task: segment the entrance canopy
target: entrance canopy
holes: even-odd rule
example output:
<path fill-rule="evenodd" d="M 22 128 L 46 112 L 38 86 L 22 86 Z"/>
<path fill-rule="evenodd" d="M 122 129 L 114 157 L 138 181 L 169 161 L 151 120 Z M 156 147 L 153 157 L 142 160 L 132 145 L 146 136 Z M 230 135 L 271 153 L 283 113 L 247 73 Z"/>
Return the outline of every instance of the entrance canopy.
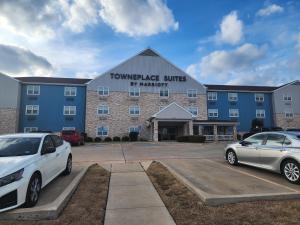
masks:
<path fill-rule="evenodd" d="M 181 106 L 174 102 L 173 102 L 161 110 L 156 113 L 152 116 L 152 120 L 154 118 L 160 120 L 192 120 L 194 117 L 194 115 L 187 110 Z"/>

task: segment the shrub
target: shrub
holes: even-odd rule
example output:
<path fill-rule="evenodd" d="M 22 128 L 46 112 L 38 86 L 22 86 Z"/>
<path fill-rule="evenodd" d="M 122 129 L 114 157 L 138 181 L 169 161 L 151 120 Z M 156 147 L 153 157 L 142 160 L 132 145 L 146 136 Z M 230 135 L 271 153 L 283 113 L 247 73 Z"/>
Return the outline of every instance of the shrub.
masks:
<path fill-rule="evenodd" d="M 126 142 L 130 140 L 131 139 L 127 136 L 123 136 L 122 139 L 122 141 Z"/>
<path fill-rule="evenodd" d="M 139 133 L 137 132 L 130 132 L 129 135 L 130 141 L 133 141 L 131 142 L 136 141 L 138 140 L 138 137 Z"/>
<path fill-rule="evenodd" d="M 206 138 L 204 137 L 206 136 L 194 135 L 189 135 L 185 136 L 181 136 L 177 137 L 177 141 L 180 142 L 184 142 L 199 143 L 204 143 Z"/>
<path fill-rule="evenodd" d="M 107 142 L 111 142 L 112 140 L 112 138 L 110 137 L 105 137 L 104 141 Z"/>
<path fill-rule="evenodd" d="M 97 137 L 93 140 L 96 142 L 101 142 L 103 140 L 99 137 Z"/>
<path fill-rule="evenodd" d="M 85 140 L 85 142 L 93 142 L 94 141 L 92 137 L 86 137 Z"/>
<path fill-rule="evenodd" d="M 117 136 L 115 136 L 114 138 L 113 136 L 113 141 L 117 141 L 117 142 L 121 141 L 121 138 Z"/>

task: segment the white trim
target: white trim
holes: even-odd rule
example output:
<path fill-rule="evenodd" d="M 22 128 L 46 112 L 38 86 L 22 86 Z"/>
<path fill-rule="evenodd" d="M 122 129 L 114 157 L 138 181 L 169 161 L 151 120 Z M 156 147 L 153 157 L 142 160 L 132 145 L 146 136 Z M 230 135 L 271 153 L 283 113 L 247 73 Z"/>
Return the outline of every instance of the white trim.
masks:
<path fill-rule="evenodd" d="M 137 131 L 132 131 L 135 132 L 141 133 L 140 132 L 140 127 L 138 126 L 130 126 L 128 129 L 129 134 L 131 132 L 130 129 L 133 128 L 137 128 Z"/>
<path fill-rule="evenodd" d="M 195 110 L 196 108 L 196 115 L 191 112 L 195 118 L 196 117 L 198 116 L 198 111 L 199 113 L 198 108 L 197 106 L 188 106 L 187 109 L 190 113 L 190 109 L 194 108 Z"/>
<path fill-rule="evenodd" d="M 285 108 L 284 113 L 286 119 L 290 119 L 294 118 L 294 114 L 293 109 L 286 109 Z M 288 116 L 287 118 L 287 114 L 291 115 L 292 116 Z"/>
<path fill-rule="evenodd" d="M 64 89 L 64 96 L 67 97 L 73 97 L 77 96 L 77 87 L 69 86 L 65 86 Z M 65 94 L 67 93 L 67 89 L 69 89 L 69 95 Z M 72 93 L 72 90 L 76 90 L 74 91 L 74 95 L 70 94 Z"/>
<path fill-rule="evenodd" d="M 136 116 L 140 116 L 141 110 L 139 105 L 133 105 L 129 106 L 129 115 L 132 117 Z M 140 113 L 137 114 L 131 114 L 131 108 L 134 108 L 132 107 L 138 108 L 138 112 Z"/>
<path fill-rule="evenodd" d="M 283 101 L 286 102 L 292 102 L 292 96 L 287 94 L 283 94 Z M 289 96 L 290 100 L 286 99 L 285 98 L 286 96 L 288 98 Z"/>
<path fill-rule="evenodd" d="M 238 93 L 236 92 L 228 92 L 228 101 L 231 102 L 237 102 L 238 100 Z M 234 97 L 234 99 L 232 99 L 232 95 L 236 95 Z"/>
<path fill-rule="evenodd" d="M 64 131 L 68 130 L 75 131 L 77 129 L 74 127 L 63 127 L 62 130 Z"/>
<path fill-rule="evenodd" d="M 213 92 L 209 91 L 207 93 L 207 101 L 217 101 L 218 97 L 218 96 L 217 92 Z M 208 98 L 212 96 L 208 95 L 211 94 L 211 95 L 215 94 L 215 98 Z"/>
<path fill-rule="evenodd" d="M 233 108 L 235 109 L 231 108 L 229 110 L 229 117 L 234 118 L 238 118 L 239 116 L 239 109 L 237 109 Z M 234 113 L 238 115 L 231 115 L 232 110 L 233 111 L 236 111 L 238 113 Z"/>
<path fill-rule="evenodd" d="M 101 86 L 97 87 L 97 90 L 98 96 L 109 96 L 110 92 L 110 88 L 105 86 Z M 105 92 L 105 89 L 107 89 L 107 94 L 103 94 L 104 95 L 99 94 L 99 89 L 102 88 L 103 88 L 103 93 Z"/>
<path fill-rule="evenodd" d="M 262 119 L 265 118 L 265 109 L 256 109 L 256 118 Z M 259 115 L 264 115 L 262 116 L 257 116 Z"/>
<path fill-rule="evenodd" d="M 77 113 L 77 107 L 75 106 L 64 106 L 63 111 L 63 115 L 68 116 L 75 116 Z M 71 110 L 72 112 L 71 107 L 74 107 L 74 110 L 72 111 L 76 112 L 74 114 L 70 114 L 70 113 Z M 66 109 L 69 109 L 66 111 L 70 112 L 67 114 L 65 113 Z"/>
<path fill-rule="evenodd" d="M 174 102 L 170 103 L 170 104 L 166 106 L 162 109 L 156 113 L 151 116 L 154 117 L 155 117 L 160 113 L 168 108 L 172 105 L 174 105 L 174 104 L 182 109 L 188 113 L 193 117 L 196 117 L 188 111 L 188 110 L 183 107 L 179 105 L 175 102 Z"/>
<path fill-rule="evenodd" d="M 187 97 L 190 98 L 197 98 L 197 93 L 198 95 L 197 91 L 198 93 L 197 89 L 188 89 L 186 93 Z M 195 96 L 189 96 L 189 92 L 195 92 Z"/>
<path fill-rule="evenodd" d="M 39 115 L 39 105 L 26 105 L 25 110 L 25 115 L 35 115 L 33 116 Z M 34 107 L 37 107 L 36 111 L 38 112 L 35 114 L 31 113 L 27 113 L 27 111 L 30 109 L 27 109 L 31 107 L 32 108 L 31 111 L 33 112 L 34 111 Z"/>
<path fill-rule="evenodd" d="M 218 109 L 208 109 L 207 114 L 208 117 L 211 118 L 218 118 L 218 113 Z M 209 115 L 210 113 L 214 115 L 211 116 Z M 213 114 L 217 114 L 216 116 Z M 214 112 L 209 112 L 212 111 Z"/>
<path fill-rule="evenodd" d="M 27 91 L 28 92 L 26 92 L 28 96 L 39 96 L 40 94 L 40 85 L 26 85 L 27 90 L 26 88 Z M 30 94 L 31 93 L 27 93 L 29 92 L 29 87 L 33 87 L 32 88 L 33 93 Z M 35 91 L 35 87 L 37 87 L 38 91 L 38 93 L 36 94 L 34 93 Z"/>
<path fill-rule="evenodd" d="M 104 125 L 100 125 L 96 127 L 96 136 L 99 137 L 105 137 L 109 136 L 109 126 Z M 99 135 L 98 130 L 100 128 L 102 127 L 107 129 L 107 134 L 105 135 Z"/>
<path fill-rule="evenodd" d="M 169 98 L 170 94 L 169 88 L 160 88 L 159 91 L 159 97 L 162 98 Z M 161 96 L 161 91 L 167 91 L 168 95 L 169 96 Z"/>
<path fill-rule="evenodd" d="M 140 97 L 140 88 L 138 87 L 129 87 L 128 91 L 129 97 L 137 98 Z M 137 88 L 138 92 L 138 95 L 131 95 L 132 91 L 131 93 L 131 89 L 136 90 Z M 135 91 L 132 93 L 137 93 Z"/>
<path fill-rule="evenodd" d="M 24 133 L 29 133 L 34 131 L 38 131 L 38 127 L 24 127 Z M 30 130 L 27 130 L 28 129 Z"/>
<path fill-rule="evenodd" d="M 255 102 L 264 102 L 265 97 L 264 94 L 265 93 L 256 93 L 254 94 Z M 257 101 L 257 96 L 261 96 L 259 97 L 258 98 L 260 99 L 262 96 L 262 100 L 258 100 Z"/>
<path fill-rule="evenodd" d="M 97 115 L 101 116 L 105 116 L 110 114 L 110 110 L 109 106 L 105 104 L 102 104 L 98 106 L 97 109 Z M 107 114 L 103 113 L 104 114 L 99 113 L 99 108 L 102 107 L 107 107 Z"/>

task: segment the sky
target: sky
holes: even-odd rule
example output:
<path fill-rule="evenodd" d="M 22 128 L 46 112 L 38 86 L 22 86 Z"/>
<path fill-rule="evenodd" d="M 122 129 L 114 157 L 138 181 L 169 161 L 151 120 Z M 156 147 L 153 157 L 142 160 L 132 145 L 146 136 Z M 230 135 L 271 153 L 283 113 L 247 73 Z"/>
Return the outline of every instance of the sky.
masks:
<path fill-rule="evenodd" d="M 43 76 L 91 78 L 101 74 L 149 47 L 202 83 L 209 84 L 267 85 L 280 85 L 300 78 L 300 0 L 285 1 L 281 0 L 187 0 L 183 1 L 173 0 L 0 0 L 0 71 L 10 76 Z"/>

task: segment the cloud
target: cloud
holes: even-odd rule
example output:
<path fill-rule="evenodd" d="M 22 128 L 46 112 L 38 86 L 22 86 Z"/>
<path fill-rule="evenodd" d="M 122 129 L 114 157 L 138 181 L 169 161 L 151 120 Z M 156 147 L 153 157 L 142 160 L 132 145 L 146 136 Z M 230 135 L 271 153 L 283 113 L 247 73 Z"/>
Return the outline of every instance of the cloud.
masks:
<path fill-rule="evenodd" d="M 186 69 L 186 73 L 190 75 L 191 76 L 196 79 L 198 77 L 199 71 L 199 66 L 196 64 L 193 64 L 189 65 Z"/>
<path fill-rule="evenodd" d="M 274 4 L 273 4 L 271 5 L 270 5 L 264 8 L 259 10 L 257 13 L 258 16 L 263 16 L 261 17 L 269 16 L 275 13 L 280 13 L 284 11 L 284 8 L 278 5 Z"/>
<path fill-rule="evenodd" d="M 220 31 L 218 31 L 216 36 L 218 41 L 229 44 L 234 45 L 239 43 L 243 37 L 243 23 L 242 21 L 238 19 L 237 13 L 236 11 L 232 11 L 232 12 L 224 17 L 220 25 Z"/>
<path fill-rule="evenodd" d="M 113 28 L 117 32 L 126 34 L 130 36 L 148 36 L 157 34 L 161 32 L 167 32 L 171 30 L 177 30 L 179 25 L 175 20 L 171 10 L 167 6 L 162 0 L 115 0 L 114 1 L 108 0 L 100 0 L 101 6 L 100 15 L 104 22 Z"/>
<path fill-rule="evenodd" d="M 39 56 L 28 50 L 14 46 L 0 44 L 0 71 L 14 76 L 30 76 L 34 75 L 41 76 L 48 76 L 52 74 L 53 68 L 51 64 L 43 57 Z"/>
<path fill-rule="evenodd" d="M 215 51 L 206 56 L 201 59 L 199 67 L 202 76 L 214 75 L 215 76 L 222 76 L 228 74 L 232 72 L 251 67 L 256 61 L 262 58 L 265 54 L 265 47 L 260 48 L 255 45 L 247 43 L 233 50 L 229 51 L 221 50 Z"/>

